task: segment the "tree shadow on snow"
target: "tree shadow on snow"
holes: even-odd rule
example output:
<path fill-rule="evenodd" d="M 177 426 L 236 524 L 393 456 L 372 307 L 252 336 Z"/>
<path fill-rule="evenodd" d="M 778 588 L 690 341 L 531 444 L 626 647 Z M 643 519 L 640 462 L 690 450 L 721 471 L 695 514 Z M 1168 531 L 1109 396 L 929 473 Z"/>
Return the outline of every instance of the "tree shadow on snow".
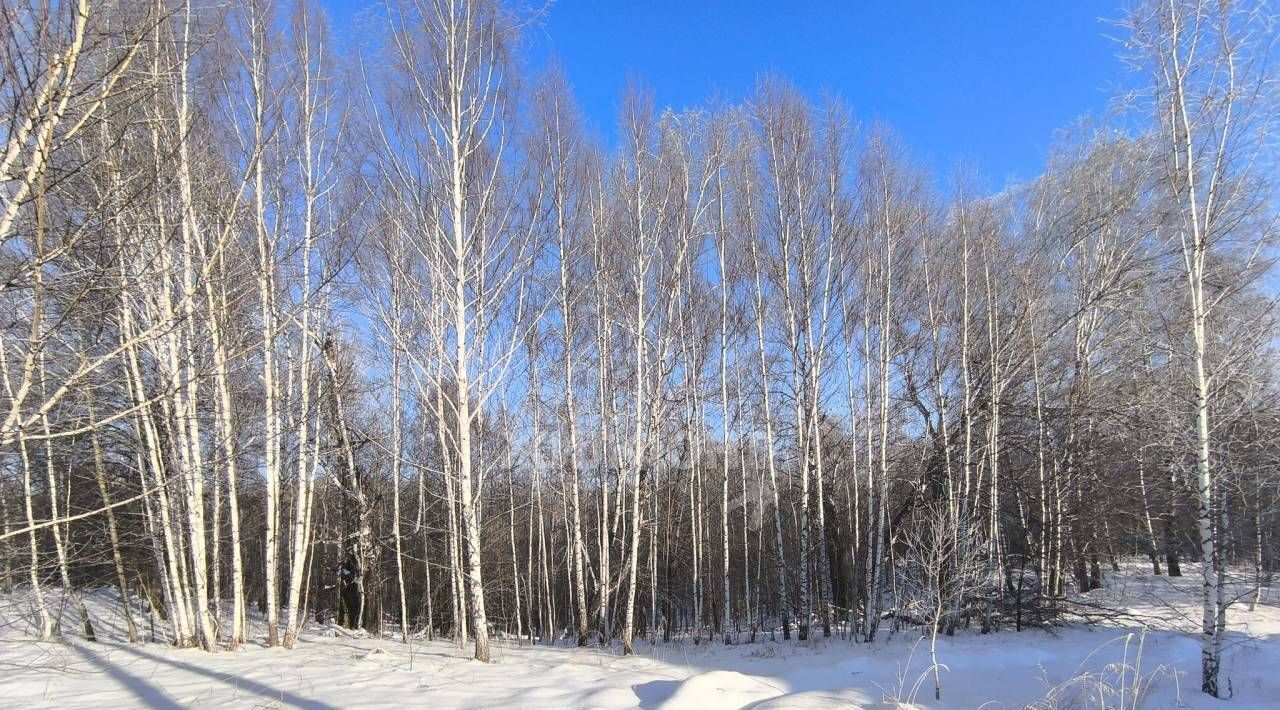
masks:
<path fill-rule="evenodd" d="M 87 661 L 123 685 L 136 696 L 142 705 L 158 710 L 181 710 L 182 706 L 167 695 L 162 689 L 140 677 L 129 673 L 119 666 L 112 663 L 102 656 L 73 643 L 72 648 Z"/>
<path fill-rule="evenodd" d="M 195 665 L 151 654 L 133 646 L 121 646 L 120 650 L 126 651 L 141 658 L 170 666 L 177 669 L 223 682 L 236 688 L 256 694 L 266 699 L 275 700 L 287 705 L 306 710 L 338 710 L 335 706 L 305 697 L 293 692 L 282 690 L 256 680 L 224 674 Z M 155 707 L 180 707 L 176 705 Z"/>

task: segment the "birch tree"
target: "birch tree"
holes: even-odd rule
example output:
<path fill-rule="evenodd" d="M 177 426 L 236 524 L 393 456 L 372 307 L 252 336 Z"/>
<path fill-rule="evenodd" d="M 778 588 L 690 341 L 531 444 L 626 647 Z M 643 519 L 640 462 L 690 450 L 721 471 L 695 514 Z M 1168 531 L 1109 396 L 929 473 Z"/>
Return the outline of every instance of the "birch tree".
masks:
<path fill-rule="evenodd" d="M 1271 22 L 1261 3 L 1213 3 L 1193 0 L 1186 2 L 1149 3 L 1135 9 L 1125 20 L 1139 65 L 1151 75 L 1150 105 L 1159 133 L 1159 177 L 1173 209 L 1168 221 L 1160 227 L 1175 245 L 1189 303 L 1190 359 L 1194 394 L 1194 440 L 1198 535 L 1202 562 L 1201 627 L 1202 691 L 1217 698 L 1227 600 L 1221 573 L 1221 484 L 1214 465 L 1213 394 L 1218 373 L 1210 357 L 1211 317 L 1216 306 L 1237 284 L 1218 287 L 1209 282 L 1216 254 L 1243 240 L 1257 241 L 1259 234 L 1240 234 L 1241 212 L 1256 208 L 1260 161 L 1274 114 L 1265 23 Z"/>

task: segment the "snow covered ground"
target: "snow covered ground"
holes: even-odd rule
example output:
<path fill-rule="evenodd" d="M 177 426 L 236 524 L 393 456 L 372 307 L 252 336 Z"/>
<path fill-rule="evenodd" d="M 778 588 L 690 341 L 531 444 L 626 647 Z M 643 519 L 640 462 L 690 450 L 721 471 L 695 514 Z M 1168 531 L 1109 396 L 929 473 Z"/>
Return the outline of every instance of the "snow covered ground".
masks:
<path fill-rule="evenodd" d="M 353 637 L 313 627 L 293 651 L 253 646 L 235 653 L 172 649 L 163 644 L 126 644 L 109 594 L 101 592 L 88 600 L 102 642 L 90 644 L 71 637 L 77 626 L 72 608 L 63 609 L 63 641 L 44 643 L 30 641 L 21 598 L 0 599 L 0 708 L 227 707 L 288 707 L 313 709 L 399 706 L 441 708 L 725 708 L 896 707 L 909 706 L 954 708 L 1079 707 L 1131 707 L 1158 708 L 1265 708 L 1280 703 L 1280 599 L 1264 590 L 1262 603 L 1250 613 L 1247 601 L 1233 606 L 1222 683 L 1235 697 L 1218 701 L 1199 693 L 1199 642 L 1189 631 L 1196 627 L 1196 569 L 1188 564 L 1184 578 L 1152 577 L 1136 562 L 1083 602 L 1124 612 L 1119 620 L 1047 631 L 967 633 L 939 640 L 939 661 L 942 665 L 942 702 L 934 701 L 928 647 L 913 630 L 867 645 L 834 638 L 801 643 L 766 640 L 727 647 L 687 642 L 639 646 L 637 657 L 621 657 L 619 649 L 532 646 L 499 640 L 492 665 L 477 664 L 448 641 L 417 641 L 411 648 L 396 640 Z"/>

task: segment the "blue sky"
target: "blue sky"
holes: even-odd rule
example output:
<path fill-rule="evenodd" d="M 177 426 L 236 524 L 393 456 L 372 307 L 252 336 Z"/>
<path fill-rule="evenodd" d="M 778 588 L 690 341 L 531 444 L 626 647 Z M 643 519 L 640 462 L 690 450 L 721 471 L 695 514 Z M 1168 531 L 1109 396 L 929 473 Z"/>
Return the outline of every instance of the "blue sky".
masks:
<path fill-rule="evenodd" d="M 559 58 L 591 123 L 607 140 L 613 136 L 615 107 L 630 75 L 643 79 L 653 90 L 659 106 L 695 107 L 714 94 L 740 100 L 763 72 L 778 71 L 816 97 L 824 88 L 844 97 L 861 123 L 880 121 L 895 129 L 914 158 L 944 174 L 961 164 L 979 172 L 993 188 L 1039 173 L 1055 132 L 1085 114 L 1100 115 L 1128 73 L 1118 58 L 1120 31 L 1105 20 L 1119 17 L 1121 0 L 899 0 L 823 0 L 559 0 L 530 34 L 528 60 L 535 69 L 552 53 Z M 369 4 L 364 0 L 321 0 L 332 11 L 340 37 L 355 12 Z"/>

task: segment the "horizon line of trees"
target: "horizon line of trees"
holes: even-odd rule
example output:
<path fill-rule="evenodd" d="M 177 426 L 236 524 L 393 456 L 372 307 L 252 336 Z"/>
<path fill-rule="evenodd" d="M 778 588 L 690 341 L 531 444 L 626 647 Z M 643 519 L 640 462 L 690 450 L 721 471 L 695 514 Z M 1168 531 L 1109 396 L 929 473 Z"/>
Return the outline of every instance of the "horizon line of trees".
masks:
<path fill-rule="evenodd" d="M 320 9 L 309 1 L 21 0 L 1 4 L 0 322 L 0 586 L 29 591 L 31 633 L 45 640 L 57 633 L 56 587 L 76 606 L 85 638 L 95 638 L 83 590 L 114 586 L 131 642 L 142 638 L 138 608 L 162 620 L 166 641 L 213 651 L 247 642 L 251 605 L 265 618 L 268 644 L 292 647 L 310 617 L 374 631 L 449 636 L 487 662 L 492 634 L 583 644 L 685 636 L 722 642 L 839 633 L 867 641 L 909 626 L 931 634 L 1055 624 L 1126 555 L 1146 556 L 1154 574 L 1178 575 L 1189 558 L 1202 578 L 1203 691 L 1216 696 L 1228 605 L 1255 602 L 1277 561 L 1280 443 L 1274 284 L 1274 29 L 1265 3 L 1177 0 L 1142 2 L 1120 21 L 1146 88 L 1123 98 L 1135 128 L 1083 121 L 1059 137 L 1041 176 L 988 195 L 971 175 L 942 181 L 916 165 L 889 127 L 861 128 L 840 99 L 812 100 L 782 77 L 763 77 L 745 100 L 673 112 L 637 83 L 621 98 L 615 147 L 594 139 L 561 69 L 525 70 L 520 35 L 537 14 L 494 0 L 386 0 L 377 11 L 378 40 L 362 51 L 339 51 Z M 1233 598 L 1232 577 L 1254 589 L 1251 600 Z"/>

